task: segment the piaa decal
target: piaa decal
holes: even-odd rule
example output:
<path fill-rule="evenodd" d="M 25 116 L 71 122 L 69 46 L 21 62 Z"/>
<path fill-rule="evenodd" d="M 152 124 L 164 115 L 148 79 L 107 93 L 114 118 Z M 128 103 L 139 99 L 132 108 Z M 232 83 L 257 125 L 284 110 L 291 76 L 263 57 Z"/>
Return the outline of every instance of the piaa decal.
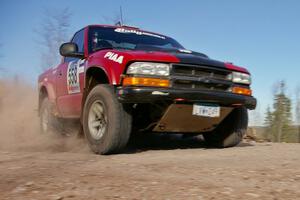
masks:
<path fill-rule="evenodd" d="M 122 64 L 124 56 L 119 55 L 121 56 L 118 55 L 118 54 L 111 52 L 107 52 L 104 56 L 104 58 L 106 58 L 113 61 L 118 63 L 121 64 Z"/>

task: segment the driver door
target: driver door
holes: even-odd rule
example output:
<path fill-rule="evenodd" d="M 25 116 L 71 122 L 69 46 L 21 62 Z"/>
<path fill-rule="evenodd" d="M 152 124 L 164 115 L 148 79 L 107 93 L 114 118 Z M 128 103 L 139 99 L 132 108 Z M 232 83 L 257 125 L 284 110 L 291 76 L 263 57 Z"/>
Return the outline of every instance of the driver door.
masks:
<path fill-rule="evenodd" d="M 57 69 L 56 76 L 57 105 L 60 112 L 64 118 L 79 118 L 81 113 L 81 106 L 83 89 L 84 79 L 84 74 L 85 60 L 83 59 L 67 57 L 64 57 L 63 62 Z M 84 51 L 84 28 L 75 34 L 72 40 L 72 42 L 77 44 L 79 53 Z"/>

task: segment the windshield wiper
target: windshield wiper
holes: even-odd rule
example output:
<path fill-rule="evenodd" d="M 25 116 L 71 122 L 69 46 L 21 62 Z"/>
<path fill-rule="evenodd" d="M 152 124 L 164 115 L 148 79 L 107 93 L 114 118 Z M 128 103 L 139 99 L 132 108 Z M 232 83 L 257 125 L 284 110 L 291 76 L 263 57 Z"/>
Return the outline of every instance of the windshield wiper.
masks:
<path fill-rule="evenodd" d="M 98 48 L 94 48 L 93 51 L 95 52 L 96 51 L 108 49 L 114 49 L 114 47 L 96 47 Z"/>
<path fill-rule="evenodd" d="M 110 49 L 121 49 L 130 50 L 134 50 L 130 48 L 120 47 L 97 47 L 99 48 L 94 48 L 93 51 L 95 52 L 96 51 Z"/>

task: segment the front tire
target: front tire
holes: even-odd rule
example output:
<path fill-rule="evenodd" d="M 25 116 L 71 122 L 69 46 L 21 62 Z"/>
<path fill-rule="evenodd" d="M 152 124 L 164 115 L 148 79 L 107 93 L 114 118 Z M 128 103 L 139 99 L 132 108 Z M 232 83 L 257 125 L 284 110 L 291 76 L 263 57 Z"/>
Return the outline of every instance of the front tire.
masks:
<path fill-rule="evenodd" d="M 203 134 L 203 136 L 207 144 L 214 147 L 221 148 L 232 147 L 237 145 L 242 141 L 243 137 L 246 133 L 248 125 L 248 113 L 246 108 L 244 107 L 240 107 L 234 109 L 213 132 Z"/>
<path fill-rule="evenodd" d="M 126 106 L 122 104 L 118 101 L 114 91 L 114 87 L 107 85 L 97 85 L 92 89 L 88 95 L 84 106 L 83 117 L 83 129 L 89 145 L 93 152 L 100 154 L 108 154 L 115 153 L 119 152 L 126 146 L 130 136 L 132 122 L 132 118 Z"/>

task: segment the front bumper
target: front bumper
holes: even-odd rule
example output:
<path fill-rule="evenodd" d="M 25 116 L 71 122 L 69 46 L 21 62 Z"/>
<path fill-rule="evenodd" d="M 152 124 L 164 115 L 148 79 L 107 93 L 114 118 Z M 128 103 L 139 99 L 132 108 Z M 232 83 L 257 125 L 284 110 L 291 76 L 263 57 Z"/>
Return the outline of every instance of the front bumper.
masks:
<path fill-rule="evenodd" d="M 125 103 L 149 103 L 157 101 L 180 101 L 206 103 L 211 103 L 221 105 L 219 106 L 231 107 L 243 105 L 247 108 L 252 110 L 256 108 L 257 101 L 254 97 L 235 94 L 228 92 L 216 91 L 185 89 L 160 88 L 140 87 L 117 87 L 117 95 L 120 102 Z"/>

